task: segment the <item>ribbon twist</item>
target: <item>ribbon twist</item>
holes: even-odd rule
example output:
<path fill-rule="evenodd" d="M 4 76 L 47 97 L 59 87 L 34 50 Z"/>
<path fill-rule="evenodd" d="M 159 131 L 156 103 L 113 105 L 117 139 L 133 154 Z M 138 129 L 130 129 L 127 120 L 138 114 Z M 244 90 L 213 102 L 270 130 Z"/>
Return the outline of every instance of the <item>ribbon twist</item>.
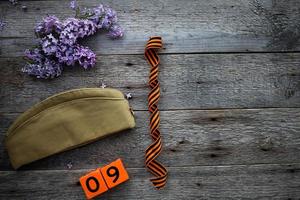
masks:
<path fill-rule="evenodd" d="M 146 149 L 146 166 L 151 173 L 156 177 L 150 179 L 154 186 L 158 189 L 160 189 L 165 186 L 167 178 L 168 173 L 165 167 L 157 161 L 155 159 L 160 153 L 162 149 L 162 141 L 159 129 L 160 119 L 159 110 L 157 105 L 159 100 L 160 94 L 160 90 L 158 78 L 158 65 L 160 61 L 158 56 L 155 50 L 162 48 L 162 41 L 161 37 L 151 37 L 147 43 L 145 50 L 145 57 L 148 62 L 151 66 L 149 80 L 149 85 L 151 90 L 148 96 L 148 109 L 150 113 L 150 134 L 154 142 Z"/>

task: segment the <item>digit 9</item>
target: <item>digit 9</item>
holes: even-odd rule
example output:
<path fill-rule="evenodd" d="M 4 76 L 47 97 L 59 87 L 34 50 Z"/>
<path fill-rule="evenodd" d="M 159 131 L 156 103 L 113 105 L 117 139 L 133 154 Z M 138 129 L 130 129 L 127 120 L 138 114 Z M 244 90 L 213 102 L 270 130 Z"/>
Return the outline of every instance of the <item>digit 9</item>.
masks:
<path fill-rule="evenodd" d="M 113 166 L 111 166 L 106 170 L 106 174 L 110 177 L 114 177 L 113 182 L 114 183 L 119 179 L 120 173 L 117 167 Z"/>
<path fill-rule="evenodd" d="M 105 180 L 108 187 L 111 188 L 112 188 L 128 180 L 129 178 L 128 174 L 121 160 L 122 159 L 117 159 L 117 160 L 101 168 L 101 172 Z"/>

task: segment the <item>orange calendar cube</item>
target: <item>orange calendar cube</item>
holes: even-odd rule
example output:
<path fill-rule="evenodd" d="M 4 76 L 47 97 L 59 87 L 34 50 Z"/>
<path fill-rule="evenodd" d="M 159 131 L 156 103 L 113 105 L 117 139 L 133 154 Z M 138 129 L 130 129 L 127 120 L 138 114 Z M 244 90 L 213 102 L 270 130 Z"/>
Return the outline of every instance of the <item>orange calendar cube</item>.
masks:
<path fill-rule="evenodd" d="M 101 168 L 101 172 L 105 180 L 107 185 L 110 189 L 128 180 L 129 178 L 128 174 L 121 160 L 122 159 L 117 159 L 117 160 L 108 165 Z"/>
<path fill-rule="evenodd" d="M 80 183 L 84 191 L 87 198 L 88 199 L 92 199 L 92 198 L 101 194 L 107 191 L 108 189 L 103 177 L 101 174 L 100 169 L 97 169 L 80 178 Z"/>

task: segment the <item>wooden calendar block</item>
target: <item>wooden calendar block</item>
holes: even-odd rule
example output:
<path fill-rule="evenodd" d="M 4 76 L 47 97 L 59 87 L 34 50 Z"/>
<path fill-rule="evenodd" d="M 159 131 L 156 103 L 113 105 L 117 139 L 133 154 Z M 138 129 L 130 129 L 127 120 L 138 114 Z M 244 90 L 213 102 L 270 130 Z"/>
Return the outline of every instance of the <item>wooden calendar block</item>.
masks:
<path fill-rule="evenodd" d="M 108 189 L 108 188 L 101 173 L 100 169 L 97 169 L 93 171 L 80 178 L 80 183 L 85 193 L 87 199 L 92 199 L 92 198 L 101 194 L 107 191 Z"/>
<path fill-rule="evenodd" d="M 101 168 L 101 172 L 104 178 L 106 183 L 109 188 L 112 188 L 128 180 L 129 178 L 128 174 L 121 160 L 122 159 L 117 159 L 117 160 L 108 165 Z"/>

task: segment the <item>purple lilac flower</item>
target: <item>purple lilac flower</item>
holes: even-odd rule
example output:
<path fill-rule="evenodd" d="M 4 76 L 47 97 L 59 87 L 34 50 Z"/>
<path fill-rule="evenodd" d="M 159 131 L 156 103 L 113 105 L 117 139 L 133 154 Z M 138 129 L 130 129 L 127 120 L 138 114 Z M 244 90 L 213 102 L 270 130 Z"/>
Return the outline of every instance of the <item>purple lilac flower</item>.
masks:
<path fill-rule="evenodd" d="M 89 20 L 83 19 L 69 18 L 64 22 L 63 27 L 63 29 L 60 35 L 60 41 L 64 44 L 71 45 L 75 44 L 78 38 L 81 38 L 92 35 L 97 32 L 97 28 L 93 22 Z"/>
<path fill-rule="evenodd" d="M 78 37 L 81 38 L 92 35 L 96 33 L 97 29 L 96 25 L 91 21 L 89 20 L 80 20 L 79 23 Z"/>
<path fill-rule="evenodd" d="M 118 38 L 123 37 L 124 33 L 124 30 L 118 25 L 113 25 L 112 28 L 111 26 L 107 35 L 111 38 L 114 39 Z"/>
<path fill-rule="evenodd" d="M 43 37 L 48 34 L 51 33 L 56 34 L 60 34 L 60 33 L 62 29 L 62 25 L 58 18 L 54 16 L 49 16 L 45 18 L 44 18 L 42 22 L 38 23 L 36 27 L 35 28 L 35 32 L 39 37 Z"/>
<path fill-rule="evenodd" d="M 46 57 L 43 59 L 39 61 L 41 62 L 37 62 L 33 64 L 32 63 L 28 63 L 22 68 L 22 72 L 26 73 L 29 75 L 35 76 L 37 78 L 41 78 L 45 79 L 54 78 L 60 76 L 62 72 L 63 68 L 61 64 L 57 62 L 52 59 Z"/>
<path fill-rule="evenodd" d="M 56 53 L 56 57 L 60 63 L 62 63 L 68 66 L 73 66 L 77 63 L 83 67 L 83 68 L 87 69 L 92 67 L 95 66 L 96 60 L 96 56 L 92 50 L 91 50 L 87 47 L 79 46 L 81 45 L 70 46 L 62 44 L 58 47 L 58 51 Z"/>
<path fill-rule="evenodd" d="M 95 66 L 96 60 L 96 56 L 94 52 L 87 47 L 80 46 L 76 46 L 78 47 L 75 50 L 75 54 L 77 58 L 79 63 L 83 68 L 87 69 Z"/>
<path fill-rule="evenodd" d="M 105 12 L 106 16 L 105 16 L 108 20 L 111 25 L 115 24 L 116 22 L 117 24 L 117 16 L 116 11 L 108 7 L 105 7 Z"/>
<path fill-rule="evenodd" d="M 43 78 L 45 79 L 58 77 L 62 72 L 63 68 L 61 64 L 52 59 L 51 60 L 43 55 L 41 50 L 37 48 L 33 49 L 35 50 L 28 50 L 28 48 L 25 52 L 25 56 L 28 60 L 28 62 L 22 69 L 23 72 L 28 74 L 29 75 L 35 76 L 38 78 Z"/>
<path fill-rule="evenodd" d="M 14 5 L 18 4 L 18 0 L 9 0 L 9 2 L 13 5 Z"/>
<path fill-rule="evenodd" d="M 104 9 L 103 7 L 100 3 L 100 6 L 96 8 L 92 9 L 83 8 L 85 9 L 81 10 L 80 17 L 81 18 L 90 20 L 96 25 L 98 25 L 100 18 L 103 14 L 104 13 Z M 97 27 L 100 28 L 102 27 Z M 101 5 L 102 7 L 100 7 Z"/>
<path fill-rule="evenodd" d="M 79 23 L 79 19 L 73 18 L 68 18 L 63 24 L 63 29 L 60 35 L 60 39 L 61 43 L 71 46 L 72 45 L 77 41 L 78 36 L 78 32 L 80 24 Z"/>
<path fill-rule="evenodd" d="M 56 53 L 57 51 L 58 40 L 50 33 L 51 34 L 49 34 L 45 37 L 42 39 L 41 40 L 41 45 L 43 52 L 47 55 L 52 55 Z"/>
<path fill-rule="evenodd" d="M 62 44 L 58 46 L 58 51 L 57 49 L 56 55 L 55 55 L 59 62 L 68 66 L 74 66 L 76 62 L 78 59 L 75 53 L 76 46 L 71 46 L 63 44 Z"/>
<path fill-rule="evenodd" d="M 4 28 L 6 24 L 6 23 L 0 20 L 0 31 L 4 30 Z"/>
<path fill-rule="evenodd" d="M 89 10 L 92 14 L 88 19 L 93 21 L 97 26 L 98 29 L 103 28 L 108 30 L 109 31 L 108 35 L 109 37 L 114 39 L 122 37 L 124 35 L 124 31 L 120 26 L 116 24 L 118 20 L 117 17 L 116 11 L 110 8 L 111 7 L 104 6 L 101 4 L 96 8 L 95 8 L 91 11 Z"/>
<path fill-rule="evenodd" d="M 81 14 L 84 18 L 85 17 L 90 20 L 96 25 L 98 29 L 104 28 L 107 29 L 111 26 L 117 22 L 117 18 L 116 11 L 107 6 L 103 6 L 101 3 L 99 6 L 93 9 L 84 9 Z"/>
<path fill-rule="evenodd" d="M 110 19 L 106 16 L 104 16 L 100 21 L 98 25 L 99 27 L 107 29 L 112 25 L 111 21 L 108 20 Z"/>
<path fill-rule="evenodd" d="M 102 13 L 98 16 L 97 16 L 99 19 L 97 23 L 98 28 L 103 28 L 107 29 L 111 26 L 117 22 L 117 20 L 116 11 L 115 11 L 108 7 L 104 7 L 101 5 L 100 5 L 98 9 L 101 9 Z M 97 12 L 97 10 L 95 11 L 94 9 L 94 12 Z M 100 8 L 102 8 L 103 7 L 103 9 Z"/>
<path fill-rule="evenodd" d="M 72 0 L 70 3 L 70 8 L 74 10 L 77 9 L 77 1 L 76 0 Z"/>
<path fill-rule="evenodd" d="M 103 4 L 99 4 L 99 6 L 94 8 L 93 9 L 94 14 L 98 16 L 99 17 L 103 14 L 105 13 L 105 9 L 106 9 L 104 5 Z"/>
<path fill-rule="evenodd" d="M 40 49 L 36 48 L 32 50 L 26 49 L 24 54 L 26 58 L 34 62 L 41 62 L 41 60 L 45 57 L 42 55 L 42 51 Z"/>

